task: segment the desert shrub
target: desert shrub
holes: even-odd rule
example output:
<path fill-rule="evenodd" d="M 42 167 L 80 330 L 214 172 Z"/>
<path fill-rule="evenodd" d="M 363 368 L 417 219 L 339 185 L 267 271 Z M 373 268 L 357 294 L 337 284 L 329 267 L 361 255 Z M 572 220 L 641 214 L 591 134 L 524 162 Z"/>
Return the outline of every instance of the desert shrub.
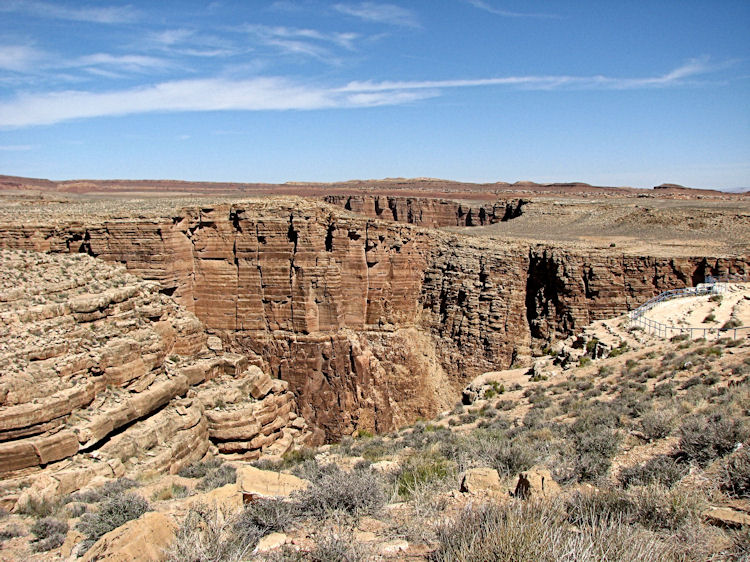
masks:
<path fill-rule="evenodd" d="M 31 546 L 35 552 L 45 552 L 61 546 L 65 540 L 68 530 L 68 523 L 59 519 L 51 517 L 46 517 L 36 521 L 32 526 L 30 530 L 36 537 Z"/>
<path fill-rule="evenodd" d="M 499 410 L 503 411 L 507 411 L 512 409 L 515 408 L 516 404 L 514 401 L 508 400 L 498 400 L 495 405 L 495 407 Z"/>
<path fill-rule="evenodd" d="M 204 476 L 200 480 L 195 487 L 200 490 L 210 490 L 229 484 L 236 482 L 237 471 L 233 466 L 226 464 L 223 464 L 211 470 Z"/>
<path fill-rule="evenodd" d="M 748 431 L 741 420 L 726 418 L 720 413 L 709 415 L 700 415 L 689 418 L 679 429 L 680 438 L 679 445 L 680 453 L 689 460 L 704 466 L 719 457 L 724 456 L 732 451 L 738 443 L 743 442 L 748 436 Z"/>
<path fill-rule="evenodd" d="M 152 501 L 163 501 L 178 498 L 183 498 L 188 496 L 189 490 L 186 486 L 174 483 L 169 486 L 155 491 L 152 496 Z"/>
<path fill-rule="evenodd" d="M 285 531 L 293 525 L 299 516 L 300 512 L 299 505 L 293 502 L 276 499 L 259 499 L 248 504 L 237 517 L 234 524 L 234 531 L 241 543 L 253 547 L 257 544 L 258 540 L 269 533 Z"/>
<path fill-rule="evenodd" d="M 731 496 L 741 498 L 750 498 L 750 444 L 746 443 L 747 444 L 728 457 L 722 471 L 721 488 Z"/>
<path fill-rule="evenodd" d="M 334 469 L 312 482 L 307 489 L 295 493 L 295 499 L 299 504 L 304 515 L 324 517 L 336 510 L 341 510 L 354 515 L 365 515 L 374 513 L 385 504 L 385 496 L 382 485 L 377 476 L 368 471 L 354 471 L 347 473 L 338 469 Z"/>
<path fill-rule="evenodd" d="M 473 412 L 467 412 L 459 416 L 459 419 L 462 424 L 468 424 L 472 423 L 476 421 L 478 417 L 477 413 Z"/>
<path fill-rule="evenodd" d="M 437 481 L 446 479 L 452 471 L 446 458 L 439 454 L 432 452 L 424 451 L 409 455 L 402 464 L 396 478 L 397 491 L 400 496 L 405 499 L 409 499 L 415 492 L 420 487 Z"/>
<path fill-rule="evenodd" d="M 683 382 L 680 388 L 684 390 L 701 384 L 702 380 L 700 376 L 695 376 L 688 379 Z"/>
<path fill-rule="evenodd" d="M 27 534 L 22 527 L 16 524 L 12 524 L 5 527 L 0 531 L 0 544 L 7 540 L 18 537 L 24 536 Z"/>
<path fill-rule="evenodd" d="M 62 503 L 56 499 L 52 499 L 42 498 L 38 499 L 32 497 L 18 508 L 18 513 L 38 518 L 50 517 L 58 513 L 62 507 Z"/>
<path fill-rule="evenodd" d="M 213 505 L 194 504 L 189 510 L 181 525 L 176 532 L 175 538 L 166 553 L 166 559 L 171 562 L 189 562 L 222 561 L 226 560 L 235 561 L 245 559 L 260 537 L 255 538 L 255 542 L 248 542 L 248 536 L 237 533 L 235 529 L 236 521 L 225 507 Z"/>
<path fill-rule="evenodd" d="M 65 514 L 69 517 L 73 518 L 77 518 L 88 511 L 88 505 L 84 503 L 80 502 L 72 502 L 65 505 Z"/>
<path fill-rule="evenodd" d="M 137 518 L 150 509 L 148 502 L 140 496 L 131 492 L 126 492 L 119 495 L 109 497 L 102 502 L 96 512 L 86 513 L 82 516 L 76 528 L 86 535 L 90 545 L 105 534 L 129 521 Z"/>
<path fill-rule="evenodd" d="M 499 442 L 493 451 L 491 465 L 494 468 L 502 475 L 510 476 L 529 469 L 536 464 L 539 459 L 539 449 L 535 444 L 525 439 L 516 439 Z"/>
<path fill-rule="evenodd" d="M 566 524 L 564 507 L 557 503 L 517 502 L 502 505 L 488 504 L 468 508 L 437 527 L 437 547 L 430 559 L 437 562 L 477 562 L 490 560 L 502 562 L 531 561 L 549 562 L 563 560 L 613 560 L 633 562 L 645 560 L 663 561 L 672 560 L 672 550 L 668 545 L 661 543 L 654 536 L 617 522 L 611 522 L 574 529 Z"/>
<path fill-rule="evenodd" d="M 672 457 L 665 455 L 659 455 L 639 465 L 632 467 L 623 469 L 620 473 L 620 482 L 625 489 L 631 486 L 641 486 L 656 483 L 666 487 L 670 487 L 684 476 L 687 472 L 687 467 L 683 464 L 679 463 Z"/>
<path fill-rule="evenodd" d="M 621 439 L 621 435 L 616 430 L 605 427 L 598 430 L 575 435 L 576 456 L 574 469 L 576 478 L 580 481 L 590 481 L 595 480 L 605 475 L 611 466 L 611 460 L 618 450 Z"/>
<path fill-rule="evenodd" d="M 187 478 L 202 478 L 204 477 L 214 470 L 220 467 L 224 462 L 218 458 L 211 458 L 204 461 L 197 461 L 183 468 L 178 471 L 179 476 Z"/>
<path fill-rule="evenodd" d="M 610 488 L 584 493 L 575 493 L 567 502 L 568 521 L 575 525 L 585 526 L 620 522 L 632 525 L 637 525 L 653 531 L 660 530 L 675 531 L 687 523 L 696 522 L 700 516 L 701 504 L 686 492 L 673 490 L 669 491 L 659 486 L 648 486 L 631 492 Z"/>
<path fill-rule="evenodd" d="M 351 532 L 330 531 L 325 533 L 317 539 L 315 547 L 310 552 L 305 555 L 304 560 L 312 562 L 363 562 L 367 560 L 372 560 L 367 546 L 356 541 Z M 289 555 L 284 553 L 283 558 L 285 561 L 290 559 Z M 295 560 L 294 554 L 291 559 Z"/>
<path fill-rule="evenodd" d="M 673 396 L 675 392 L 675 388 L 673 382 L 665 382 L 655 386 L 653 392 L 656 397 L 669 397 Z"/>
<path fill-rule="evenodd" d="M 728 330 L 741 327 L 742 326 L 742 322 L 738 319 L 735 318 L 731 318 L 721 326 L 720 330 Z"/>
<path fill-rule="evenodd" d="M 701 380 L 702 384 L 707 386 L 711 386 L 716 384 L 722 379 L 719 375 L 715 373 L 706 373 Z"/>
<path fill-rule="evenodd" d="M 127 490 L 140 486 L 140 484 L 134 480 L 122 477 L 108 482 L 98 488 L 72 494 L 63 500 L 66 503 L 72 502 L 89 503 L 97 503 L 103 501 L 108 498 L 120 495 Z"/>
<path fill-rule="evenodd" d="M 661 530 L 674 532 L 687 524 L 699 521 L 702 506 L 698 498 L 694 493 L 676 489 L 672 490 L 666 490 L 659 486 L 648 486 L 636 489 L 634 496 L 634 501 L 636 508 L 634 523 L 655 531 Z"/>
<path fill-rule="evenodd" d="M 675 425 L 675 415 L 671 410 L 658 409 L 645 414 L 640 418 L 639 422 L 641 429 L 646 437 L 651 440 L 664 438 L 671 434 Z"/>

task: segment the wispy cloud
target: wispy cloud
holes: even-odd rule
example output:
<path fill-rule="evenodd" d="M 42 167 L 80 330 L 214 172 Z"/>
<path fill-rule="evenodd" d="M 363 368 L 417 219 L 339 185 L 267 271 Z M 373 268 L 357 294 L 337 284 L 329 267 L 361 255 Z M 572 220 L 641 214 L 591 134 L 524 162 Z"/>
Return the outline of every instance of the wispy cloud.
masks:
<path fill-rule="evenodd" d="M 15 99 L 0 104 L 0 128 L 15 128 L 54 123 L 74 119 L 156 112 L 304 110 L 367 107 L 404 104 L 438 96 L 446 89 L 474 87 L 506 87 L 544 90 L 563 89 L 637 89 L 675 87 L 695 83 L 695 78 L 721 67 L 710 65 L 708 59 L 694 59 L 663 75 L 639 78 L 622 78 L 602 76 L 518 76 L 434 81 L 352 82 L 342 87 L 330 87 L 298 83 L 284 78 L 272 77 L 238 80 L 213 78 L 197 80 L 177 80 L 144 87 L 108 92 L 69 91 L 20 95 Z"/>
<path fill-rule="evenodd" d="M 18 72 L 25 72 L 32 68 L 47 57 L 45 53 L 33 47 L 26 45 L 0 45 L 0 70 L 4 70 Z"/>
<path fill-rule="evenodd" d="M 139 12 L 130 6 L 96 6 L 74 7 L 63 6 L 58 3 L 47 2 L 32 0 L 6 0 L 0 3 L 0 12 L 11 12 L 22 13 L 37 17 L 107 24 L 119 24 L 136 22 L 139 18 Z"/>
<path fill-rule="evenodd" d="M 365 21 L 373 22 L 405 27 L 420 27 L 418 19 L 415 13 L 407 9 L 397 5 L 384 3 L 368 2 L 363 2 L 356 4 L 337 4 L 333 6 L 335 10 L 343 14 L 355 17 Z"/>
<path fill-rule="evenodd" d="M 227 39 L 208 34 L 199 33 L 195 30 L 186 28 L 174 28 L 153 32 L 147 35 L 140 47 L 151 48 L 174 55 L 182 55 L 194 57 L 224 57 L 236 54 L 240 51 Z"/>
<path fill-rule="evenodd" d="M 561 17 L 555 14 L 541 13 L 519 12 L 504 10 L 495 7 L 483 0 L 464 0 L 469 4 L 477 8 L 498 16 L 513 18 L 530 18 L 553 19 L 558 19 Z"/>
<path fill-rule="evenodd" d="M 338 58 L 334 56 L 330 48 L 335 46 L 349 50 L 355 50 L 354 42 L 359 38 L 359 34 L 338 32 L 326 33 L 313 29 L 254 24 L 243 26 L 243 30 L 253 35 L 255 39 L 264 45 L 273 47 L 285 54 L 306 56 L 333 63 L 338 62 Z"/>
<path fill-rule="evenodd" d="M 653 87 L 666 87 L 684 84 L 687 79 L 723 68 L 726 65 L 712 65 L 707 57 L 689 60 L 684 64 L 665 74 L 652 77 L 626 78 L 605 76 L 531 75 L 475 79 L 428 81 L 415 81 L 351 82 L 339 90 L 349 92 L 398 91 L 405 90 L 454 88 L 490 86 L 512 86 L 536 89 L 580 88 L 591 89 L 635 89 Z"/>
<path fill-rule="evenodd" d="M 38 148 L 34 145 L 0 145 L 0 151 L 9 151 L 13 152 L 18 151 L 30 151 Z"/>
<path fill-rule="evenodd" d="M 47 79 L 61 79 L 67 81 L 75 78 L 64 73 L 72 69 L 80 69 L 92 74 L 105 77 L 117 78 L 122 77 L 123 73 L 144 73 L 156 70 L 163 70 L 169 66 L 169 61 L 157 57 L 128 54 L 121 55 L 108 53 L 97 53 L 71 58 L 64 58 L 57 54 L 49 53 L 27 45 L 2 45 L 0 49 L 0 70 L 9 71 L 30 77 L 43 76 Z"/>

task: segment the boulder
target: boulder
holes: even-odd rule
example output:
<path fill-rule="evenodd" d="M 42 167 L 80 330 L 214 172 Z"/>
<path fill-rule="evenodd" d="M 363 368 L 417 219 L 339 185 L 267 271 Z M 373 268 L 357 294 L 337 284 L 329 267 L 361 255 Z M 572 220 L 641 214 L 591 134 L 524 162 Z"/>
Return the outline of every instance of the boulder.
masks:
<path fill-rule="evenodd" d="M 560 487 L 554 480 L 549 470 L 542 468 L 535 467 L 527 471 L 519 474 L 518 479 L 513 495 L 518 498 L 525 499 L 541 497 L 552 497 L 560 494 Z"/>
<path fill-rule="evenodd" d="M 105 561 L 112 562 L 159 561 L 164 559 L 164 552 L 174 539 L 177 525 L 171 517 L 162 513 L 154 512 L 149 512 L 102 536 L 87 552 L 81 562 Z"/>
<path fill-rule="evenodd" d="M 253 552 L 255 554 L 259 554 L 268 552 L 279 548 L 287 542 L 288 538 L 286 534 L 278 532 L 273 532 L 261 538 Z"/>
<path fill-rule="evenodd" d="M 292 492 L 305 489 L 309 486 L 309 482 L 291 475 L 270 471 L 262 470 L 249 465 L 237 468 L 237 485 L 242 493 L 243 503 L 249 503 L 258 497 L 288 497 Z"/>
<path fill-rule="evenodd" d="M 707 522 L 721 527 L 732 528 L 738 528 L 750 525 L 750 516 L 746 513 L 729 508 L 711 507 L 702 514 Z"/>
<path fill-rule="evenodd" d="M 218 507 L 223 507 L 231 511 L 238 511 L 242 506 L 242 494 L 237 483 L 224 485 L 204 493 L 189 497 L 186 503 L 187 506 L 192 506 L 200 504 L 209 505 L 215 505 Z"/>
<path fill-rule="evenodd" d="M 496 494 L 504 492 L 497 470 L 490 468 L 474 468 L 466 471 L 463 476 L 460 486 L 460 491 L 466 493 L 474 495 L 483 495 L 489 493 Z"/>

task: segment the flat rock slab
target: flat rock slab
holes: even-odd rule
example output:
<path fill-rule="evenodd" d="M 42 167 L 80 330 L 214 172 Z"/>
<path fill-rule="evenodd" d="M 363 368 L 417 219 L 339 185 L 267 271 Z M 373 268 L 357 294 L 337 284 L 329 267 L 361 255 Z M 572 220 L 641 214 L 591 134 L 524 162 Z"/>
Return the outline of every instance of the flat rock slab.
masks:
<path fill-rule="evenodd" d="M 251 501 L 256 497 L 288 497 L 292 492 L 305 489 L 309 486 L 309 482 L 291 475 L 270 471 L 262 470 L 248 465 L 237 467 L 237 484 L 243 496 L 243 500 L 247 503 Z"/>
<path fill-rule="evenodd" d="M 156 512 L 148 512 L 137 519 L 133 520 L 106 534 L 97 541 L 82 558 L 82 562 L 104 561 L 113 562 L 133 562 L 160 561 L 164 559 L 164 550 L 169 547 L 174 538 L 177 526 L 172 518 L 164 514 Z"/>

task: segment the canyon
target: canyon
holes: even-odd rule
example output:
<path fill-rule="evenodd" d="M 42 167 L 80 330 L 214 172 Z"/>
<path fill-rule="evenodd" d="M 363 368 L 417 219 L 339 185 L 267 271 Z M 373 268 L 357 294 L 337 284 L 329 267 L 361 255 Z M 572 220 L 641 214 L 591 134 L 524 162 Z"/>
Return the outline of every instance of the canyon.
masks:
<path fill-rule="evenodd" d="M 209 333 L 221 339 L 221 352 L 257 357 L 257 368 L 290 386 L 297 412 L 310 426 L 309 443 L 338 440 L 357 431 L 387 432 L 421 417 L 429 418 L 453 404 L 466 381 L 484 372 L 526 364 L 532 355 L 556 339 L 570 335 L 591 322 L 625 312 L 664 290 L 701 283 L 706 274 L 749 273 L 748 253 L 721 247 L 704 249 L 696 244 L 676 251 L 667 244 L 638 252 L 564 243 L 546 243 L 481 235 L 482 223 L 454 232 L 419 226 L 467 226 L 467 221 L 455 223 L 461 203 L 381 196 L 382 203 L 369 194 L 355 194 L 344 199 L 263 198 L 254 200 L 189 201 L 190 206 L 138 201 L 138 212 L 114 206 L 103 212 L 98 200 L 44 207 L 21 218 L 4 216 L 0 229 L 1 247 L 57 254 L 84 253 L 104 261 L 124 264 L 130 273 L 158 283 L 159 292 L 196 317 Z M 547 214 L 558 207 L 536 200 L 524 203 L 517 199 L 462 207 L 476 216 L 484 209 L 488 229 Z M 747 213 L 728 219 L 746 229 Z"/>
<path fill-rule="evenodd" d="M 112 193 L 121 183 L 92 194 L 70 194 L 71 186 L 6 180 L 0 202 L 0 315 L 4 329 L 0 335 L 0 507 L 17 510 L 115 477 L 143 478 L 151 474 L 174 473 L 207 455 L 245 461 L 272 457 L 362 433 L 387 433 L 452 408 L 469 381 L 484 373 L 531 365 L 544 350 L 596 321 L 623 314 L 664 290 L 702 283 L 706 275 L 750 274 L 750 210 L 743 195 L 714 195 L 671 187 L 653 192 L 556 184 L 552 195 L 530 185 L 476 187 L 451 196 L 457 185 L 432 180 L 327 186 L 296 186 L 304 196 L 206 195 L 206 187 L 187 194 Z"/>

